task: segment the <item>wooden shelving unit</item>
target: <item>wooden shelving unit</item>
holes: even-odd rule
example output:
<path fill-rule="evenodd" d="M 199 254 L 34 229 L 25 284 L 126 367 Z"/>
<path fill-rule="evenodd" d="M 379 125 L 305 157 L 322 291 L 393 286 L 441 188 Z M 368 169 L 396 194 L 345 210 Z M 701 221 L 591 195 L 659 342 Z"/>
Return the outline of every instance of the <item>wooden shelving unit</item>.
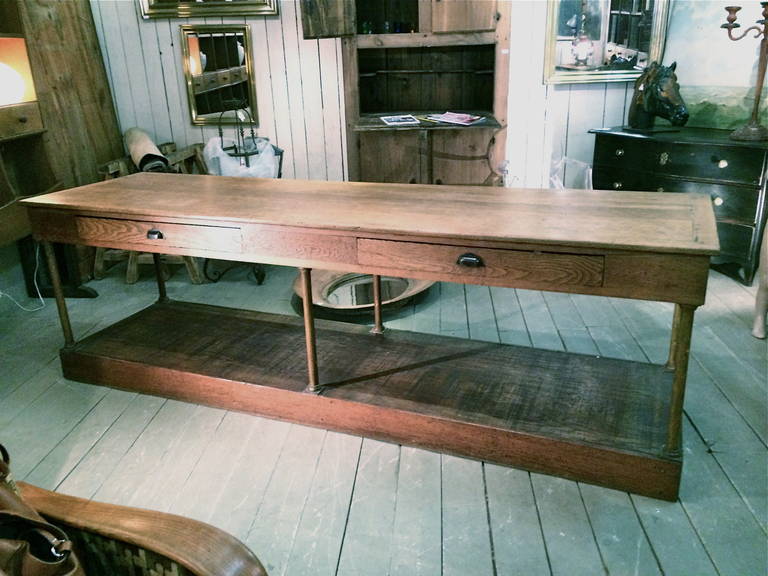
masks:
<path fill-rule="evenodd" d="M 424 1 L 412 0 L 388 0 L 384 2 L 325 2 L 321 0 L 303 0 L 302 15 L 305 37 L 343 36 L 349 180 L 414 183 L 457 184 L 496 184 L 502 179 L 500 162 L 504 159 L 508 65 L 509 3 L 489 0 Z M 419 116 L 447 111 L 467 112 L 484 116 L 487 121 L 469 127 L 425 122 L 411 127 L 385 126 L 378 117 L 383 115 L 408 114 Z"/>

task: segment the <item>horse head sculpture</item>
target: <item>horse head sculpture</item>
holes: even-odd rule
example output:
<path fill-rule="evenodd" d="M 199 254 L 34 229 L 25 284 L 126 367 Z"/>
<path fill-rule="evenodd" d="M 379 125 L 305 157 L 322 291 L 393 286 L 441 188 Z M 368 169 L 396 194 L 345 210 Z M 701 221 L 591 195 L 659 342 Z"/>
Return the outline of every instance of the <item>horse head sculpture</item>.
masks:
<path fill-rule="evenodd" d="M 651 62 L 635 82 L 634 93 L 628 115 L 628 123 L 631 128 L 640 129 L 651 129 L 657 116 L 667 119 L 675 126 L 684 126 L 690 116 L 679 91 L 679 87 L 675 73 L 676 62 L 667 67 Z"/>

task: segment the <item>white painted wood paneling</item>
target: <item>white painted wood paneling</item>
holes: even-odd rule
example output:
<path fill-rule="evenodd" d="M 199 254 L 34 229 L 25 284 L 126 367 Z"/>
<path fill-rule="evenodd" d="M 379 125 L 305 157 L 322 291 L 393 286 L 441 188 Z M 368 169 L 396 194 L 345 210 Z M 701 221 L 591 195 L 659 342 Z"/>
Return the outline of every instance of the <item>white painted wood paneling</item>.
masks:
<path fill-rule="evenodd" d="M 191 124 L 183 67 L 179 25 L 184 24 L 221 24 L 242 23 L 250 25 L 259 122 L 258 133 L 285 150 L 283 177 L 343 180 L 346 176 L 343 93 L 339 39 L 304 40 L 301 29 L 299 5 L 295 0 L 281 0 L 279 15 L 247 18 L 141 19 L 138 3 L 132 0 L 90 0 L 105 64 L 109 77 L 121 131 L 137 126 L 147 131 L 157 143 L 173 141 L 180 147 L 206 140 L 217 135 L 216 127 L 198 127 Z"/>
<path fill-rule="evenodd" d="M 515 187 L 551 187 L 554 179 L 570 187 L 582 188 L 585 180 L 579 173 L 577 162 L 591 164 L 595 137 L 588 133 L 588 129 L 621 124 L 625 116 L 625 93 L 631 97 L 632 83 L 601 83 L 577 85 L 544 85 L 543 78 L 547 2 L 536 0 L 501 0 L 512 2 L 510 44 L 510 84 L 507 147 L 508 170 L 505 184 Z"/>
<path fill-rule="evenodd" d="M 129 0 L 91 0 L 91 5 L 122 131 L 136 125 L 149 132 L 157 142 L 175 141 L 180 147 L 216 136 L 216 128 L 191 126 L 181 55 L 179 24 L 244 23 L 250 25 L 259 122 L 258 133 L 285 150 L 282 177 L 339 180 L 347 178 L 346 145 L 341 48 L 339 39 L 303 40 L 298 0 L 281 0 L 279 15 L 247 18 L 167 19 L 143 20 L 136 2 Z M 510 84 L 505 182 L 509 186 L 550 187 L 553 174 L 568 186 L 581 187 L 584 181 L 562 158 L 590 163 L 595 138 L 586 131 L 591 128 L 620 124 L 625 116 L 626 103 L 631 94 L 631 83 L 547 86 L 543 84 L 544 34 L 546 26 L 546 2 L 534 0 L 502 0 L 512 2 L 510 45 Z"/>

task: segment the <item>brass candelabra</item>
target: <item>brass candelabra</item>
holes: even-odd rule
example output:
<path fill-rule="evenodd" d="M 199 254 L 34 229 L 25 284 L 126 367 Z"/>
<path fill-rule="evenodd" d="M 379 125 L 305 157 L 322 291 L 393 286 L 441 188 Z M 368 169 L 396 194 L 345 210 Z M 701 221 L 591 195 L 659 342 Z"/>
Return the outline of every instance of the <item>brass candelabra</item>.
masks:
<path fill-rule="evenodd" d="M 733 29 L 740 28 L 740 24 L 736 23 L 737 13 L 742 8 L 738 6 L 729 6 L 724 9 L 728 12 L 727 22 L 720 27 L 728 30 L 728 35 L 731 40 L 737 41 L 747 36 L 749 32 L 755 31 L 755 38 L 761 38 L 754 103 L 750 120 L 747 124 L 734 131 L 730 136 L 733 140 L 744 140 L 751 141 L 768 140 L 768 129 L 759 123 L 759 110 L 762 92 L 766 71 L 766 64 L 768 60 L 768 11 L 768 2 L 760 2 L 762 9 L 762 19 L 756 21 L 756 25 L 751 26 L 738 36 L 733 36 Z"/>

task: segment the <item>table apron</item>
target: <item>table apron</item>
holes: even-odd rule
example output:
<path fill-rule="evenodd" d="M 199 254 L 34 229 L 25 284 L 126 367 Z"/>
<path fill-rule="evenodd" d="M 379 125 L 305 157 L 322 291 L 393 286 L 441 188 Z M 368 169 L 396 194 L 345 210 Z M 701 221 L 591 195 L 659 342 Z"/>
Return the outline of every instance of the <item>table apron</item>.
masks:
<path fill-rule="evenodd" d="M 129 250 L 352 272 L 471 284 L 662 301 L 698 306 L 704 303 L 708 273 L 709 255 L 660 253 L 561 245 L 507 245 L 492 241 L 443 238 L 424 241 L 417 237 L 396 237 L 360 232 L 292 228 L 273 225 L 215 221 L 183 222 L 173 218 L 151 217 L 112 218 L 55 210 L 29 209 L 30 218 L 38 240 Z M 477 258 L 481 265 L 469 266 L 458 263 L 460 257 L 468 255 Z M 149 230 L 162 232 L 160 238 L 148 238 Z"/>

